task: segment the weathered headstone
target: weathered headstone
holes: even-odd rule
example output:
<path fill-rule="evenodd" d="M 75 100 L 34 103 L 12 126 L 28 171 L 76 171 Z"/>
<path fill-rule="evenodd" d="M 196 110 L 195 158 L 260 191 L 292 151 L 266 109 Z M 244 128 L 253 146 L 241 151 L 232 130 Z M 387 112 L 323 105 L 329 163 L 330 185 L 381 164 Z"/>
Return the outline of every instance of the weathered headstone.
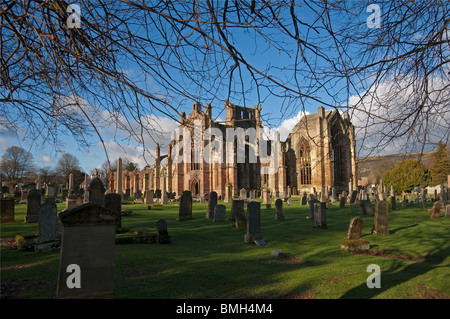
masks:
<path fill-rule="evenodd" d="M 314 203 L 314 227 L 317 228 L 326 228 L 327 224 L 326 219 L 326 202 L 318 202 Z"/>
<path fill-rule="evenodd" d="M 118 219 L 117 220 L 116 229 L 118 229 L 122 228 L 121 220 L 122 202 L 122 197 L 120 194 L 116 193 L 109 193 L 105 195 L 104 200 L 105 204 L 105 208 L 110 210 L 115 213 L 119 215 Z"/>
<path fill-rule="evenodd" d="M 192 195 L 190 191 L 183 191 L 183 192 L 180 198 L 179 211 L 179 216 L 177 220 L 181 221 L 185 220 L 192 219 L 192 205 L 193 201 L 192 199 Z"/>
<path fill-rule="evenodd" d="M 264 189 L 263 190 L 263 204 L 268 204 L 272 203 L 270 201 L 270 191 L 266 188 Z"/>
<path fill-rule="evenodd" d="M 97 177 L 93 179 L 90 183 L 88 187 L 89 198 L 89 202 L 96 205 L 103 207 L 105 207 L 105 188 L 101 179 Z"/>
<path fill-rule="evenodd" d="M 449 217 L 450 215 L 450 204 L 447 204 L 445 213 L 445 217 Z"/>
<path fill-rule="evenodd" d="M 390 198 L 390 202 L 391 210 L 396 210 L 396 198 L 395 196 L 391 196 Z"/>
<path fill-rule="evenodd" d="M 22 189 L 21 192 L 21 196 L 20 203 L 27 203 L 27 199 L 29 190 L 27 189 Z"/>
<path fill-rule="evenodd" d="M 145 190 L 144 198 L 145 196 L 144 201 L 144 203 L 147 204 L 152 204 L 154 203 L 153 199 L 154 195 L 154 191 L 152 190 L 147 190 L 146 192 Z"/>
<path fill-rule="evenodd" d="M 377 202 L 375 208 L 374 225 L 373 234 L 378 235 L 389 235 L 388 224 L 388 207 L 389 205 L 387 201 L 383 200 Z"/>
<path fill-rule="evenodd" d="M 302 195 L 301 203 L 302 207 L 304 205 L 307 205 L 307 195 L 305 192 L 303 196 Z"/>
<path fill-rule="evenodd" d="M 441 202 L 439 201 L 434 202 L 434 203 L 432 208 L 430 217 L 433 218 L 439 218 L 440 216 L 441 206 Z"/>
<path fill-rule="evenodd" d="M 57 207 L 55 203 L 54 198 L 50 197 L 40 206 L 39 211 L 39 237 L 38 241 L 35 246 L 35 251 L 48 251 L 59 248 L 59 228 L 57 211 Z"/>
<path fill-rule="evenodd" d="M 1 199 L 0 216 L 0 223 L 7 223 L 14 222 L 14 209 L 15 201 L 12 199 L 3 198 Z"/>
<path fill-rule="evenodd" d="M 344 208 L 346 203 L 346 198 L 345 196 L 341 196 L 339 206 L 340 208 Z"/>
<path fill-rule="evenodd" d="M 260 231 L 260 203 L 255 201 L 256 202 L 249 202 L 247 211 L 248 215 L 247 228 L 247 232 L 244 237 L 244 242 L 247 243 L 252 243 L 256 240 L 262 240 L 263 238 Z"/>
<path fill-rule="evenodd" d="M 350 200 L 350 204 L 355 204 L 355 203 L 357 196 L 358 192 L 359 191 L 356 190 L 352 191 L 352 192 Z"/>
<path fill-rule="evenodd" d="M 27 209 L 25 218 L 24 222 L 29 223 L 38 222 L 39 214 L 39 208 L 41 204 L 41 191 L 39 190 L 33 189 L 28 192 L 27 201 Z"/>
<path fill-rule="evenodd" d="M 231 220 L 235 222 L 235 227 L 238 228 L 246 227 L 247 225 L 247 220 L 245 215 L 244 206 L 244 201 L 242 200 L 233 200 L 232 204 L 230 221 Z"/>
<path fill-rule="evenodd" d="M 60 299 L 67 298 L 114 298 L 115 241 L 117 220 L 119 216 L 115 213 L 105 208 L 92 203 L 87 203 L 69 210 L 61 212 L 59 217 L 63 225 L 58 277 L 56 297 Z"/>
<path fill-rule="evenodd" d="M 349 231 L 348 229 L 347 239 L 351 240 L 352 239 L 358 239 L 360 238 L 364 222 L 362 218 L 358 217 L 357 217 L 350 219 Z"/>
<path fill-rule="evenodd" d="M 225 221 L 226 207 L 225 205 L 219 204 L 214 207 L 214 212 L 213 221 L 216 222 L 221 222 Z"/>
<path fill-rule="evenodd" d="M 313 197 L 315 196 L 311 196 L 310 200 L 309 201 L 309 208 L 310 216 L 309 216 L 311 220 L 314 220 L 314 212 L 315 210 L 314 205 L 319 202 L 318 200 Z"/>
<path fill-rule="evenodd" d="M 216 192 L 214 191 L 213 191 L 209 193 L 208 210 L 206 214 L 206 218 L 209 219 L 213 219 L 214 217 L 214 209 L 217 204 L 217 199 L 218 197 Z"/>
<path fill-rule="evenodd" d="M 275 216 L 275 220 L 283 220 L 285 219 L 283 213 L 283 201 L 280 199 L 276 199 L 275 202 L 275 209 L 276 211 Z"/>
<path fill-rule="evenodd" d="M 332 191 L 331 200 L 333 203 L 337 201 L 336 196 L 336 194 L 335 187 L 332 187 Z"/>
<path fill-rule="evenodd" d="M 245 188 L 242 188 L 240 191 L 240 195 L 239 199 L 242 200 L 247 200 L 247 192 Z"/>
<path fill-rule="evenodd" d="M 160 219 L 156 224 L 157 234 L 157 242 L 160 244 L 166 244 L 171 243 L 171 238 L 168 233 L 167 224 L 167 223 L 164 219 Z"/>
<path fill-rule="evenodd" d="M 228 203 L 232 203 L 233 197 L 232 189 L 232 185 L 230 184 L 226 184 L 225 189 L 225 197 L 224 202 Z"/>

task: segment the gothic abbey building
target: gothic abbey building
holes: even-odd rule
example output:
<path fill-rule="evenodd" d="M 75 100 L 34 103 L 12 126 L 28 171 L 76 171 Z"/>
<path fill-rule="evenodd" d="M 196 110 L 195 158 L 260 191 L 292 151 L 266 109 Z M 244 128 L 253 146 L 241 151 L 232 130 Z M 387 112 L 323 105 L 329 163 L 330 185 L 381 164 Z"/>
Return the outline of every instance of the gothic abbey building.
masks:
<path fill-rule="evenodd" d="M 260 118 L 261 105 L 250 108 L 239 106 L 225 101 L 226 117 L 225 122 L 213 121 L 211 105 L 207 104 L 204 109 L 199 102 L 194 103 L 191 114 L 180 113 L 180 129 L 188 129 L 190 134 L 179 134 L 173 138 L 167 149 L 167 154 L 162 155 L 158 144 L 156 151 L 156 157 L 153 167 L 147 167 L 140 171 L 128 172 L 115 171 L 110 184 L 110 191 L 133 194 L 137 192 L 165 190 L 176 195 L 181 195 L 183 191 L 188 190 L 194 195 L 203 195 L 213 191 L 223 198 L 230 188 L 234 197 L 239 197 L 239 192 L 243 187 L 248 191 L 255 190 L 258 195 L 265 188 L 270 190 L 273 196 L 293 195 L 330 190 L 333 186 L 336 192 L 349 191 L 357 188 L 356 167 L 355 131 L 347 113 L 343 116 L 336 110 L 325 111 L 323 107 L 319 107 L 317 113 L 304 116 L 297 124 L 284 142 L 279 141 L 279 134 L 275 134 L 275 142 L 279 142 L 279 147 L 273 148 L 273 141 L 262 140 L 258 138 L 263 128 Z M 199 132 L 203 135 L 208 128 L 221 133 L 224 140 L 227 135 L 227 129 L 256 132 L 257 144 L 265 143 L 269 153 L 276 152 L 277 168 L 276 172 L 266 174 L 262 169 L 269 164 L 259 161 L 259 150 L 255 148 L 250 136 L 245 136 L 245 149 L 238 149 L 236 137 L 231 147 L 224 141 L 220 145 L 222 152 L 215 150 L 224 161 L 204 161 L 200 153 L 217 137 L 205 138 L 199 137 Z M 191 144 L 190 160 L 175 160 L 176 143 Z M 256 155 L 257 161 L 253 160 L 252 154 Z"/>

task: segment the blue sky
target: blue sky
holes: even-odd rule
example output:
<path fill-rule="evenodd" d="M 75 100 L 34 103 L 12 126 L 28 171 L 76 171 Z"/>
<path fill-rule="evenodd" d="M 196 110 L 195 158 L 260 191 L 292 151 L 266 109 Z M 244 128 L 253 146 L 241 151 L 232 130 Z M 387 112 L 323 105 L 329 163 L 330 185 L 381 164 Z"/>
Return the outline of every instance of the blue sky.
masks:
<path fill-rule="evenodd" d="M 0 153 L 4 152 L 7 148 L 13 145 L 18 145 L 32 152 L 37 167 L 55 167 L 58 159 L 62 152 L 70 153 L 79 159 L 83 171 L 88 172 L 103 164 L 106 160 L 105 153 L 97 137 L 93 135 L 90 140 L 93 145 L 87 149 L 79 147 L 74 139 L 69 135 L 59 136 L 63 146 L 57 150 L 53 145 L 26 139 L 27 133 L 26 128 L 18 128 L 17 132 L 8 132 L 0 127 Z M 171 132 L 177 125 L 174 121 L 157 112 L 150 114 L 143 114 L 142 118 L 146 121 L 159 124 L 166 134 L 158 134 L 151 139 L 146 135 L 146 150 L 137 142 L 129 139 L 127 133 L 113 126 L 102 123 L 102 119 L 111 115 L 100 113 L 98 120 L 99 128 L 106 145 L 110 161 L 115 161 L 118 157 L 127 158 L 138 163 L 141 169 L 147 164 L 153 164 L 154 157 L 155 142 L 159 141 L 163 147 L 162 154 L 166 153 L 166 147 Z M 313 100 L 307 100 L 303 105 L 299 102 L 288 107 L 283 99 L 277 97 L 266 91 L 262 93 L 262 109 L 263 121 L 273 130 L 279 130 L 281 134 L 281 140 L 284 140 L 291 130 L 300 119 L 304 110 L 307 114 L 316 113 L 320 103 Z M 236 34 L 234 38 L 235 44 L 242 48 L 244 56 L 251 64 L 262 69 L 269 65 L 280 68 L 293 64 L 293 57 L 279 51 L 277 47 L 268 42 L 260 41 L 256 42 L 244 34 Z M 363 147 L 358 155 L 363 156 L 367 154 L 367 149 L 377 144 L 377 135 L 368 136 L 364 130 L 365 122 L 363 114 L 352 114 L 352 122 L 358 127 L 357 132 L 360 145 L 364 140 Z M 358 100 L 357 93 L 361 94 L 365 91 L 357 92 L 350 90 L 350 96 L 346 96 L 345 83 L 340 84 L 332 90 L 338 93 L 332 98 L 344 105 L 354 105 Z M 405 151 L 418 151 L 413 146 L 408 144 L 406 140 L 399 140 L 386 146 L 382 154 L 390 154 Z M 131 77 L 158 92 L 161 88 L 149 79 L 143 79 L 139 71 L 128 64 L 122 67 Z M 243 95 L 234 95 L 230 98 L 230 102 L 251 107 L 259 102 L 255 90 L 247 93 L 244 100 Z M 221 120 L 225 119 L 224 104 L 220 99 L 210 100 L 206 98 L 201 104 L 211 103 L 213 116 Z M 314 93 L 316 97 L 331 105 L 335 105 L 333 99 L 323 91 L 319 90 Z M 274 73 L 281 81 L 286 82 L 292 81 L 292 74 L 280 73 Z M 191 112 L 193 101 L 187 101 L 181 106 L 180 111 Z M 370 13 L 363 12 L 354 17 L 364 26 L 364 22 Z M 299 15 L 304 21 L 312 22 L 307 12 L 299 10 Z M 250 82 L 248 74 L 243 67 L 244 84 Z M 226 92 L 217 92 L 220 97 L 226 96 Z M 389 88 L 389 82 L 385 81 L 384 86 Z M 131 127 L 137 123 L 130 120 Z M 381 96 L 385 88 L 381 85 Z M 336 52 L 330 52 L 330 56 L 336 55 Z"/>

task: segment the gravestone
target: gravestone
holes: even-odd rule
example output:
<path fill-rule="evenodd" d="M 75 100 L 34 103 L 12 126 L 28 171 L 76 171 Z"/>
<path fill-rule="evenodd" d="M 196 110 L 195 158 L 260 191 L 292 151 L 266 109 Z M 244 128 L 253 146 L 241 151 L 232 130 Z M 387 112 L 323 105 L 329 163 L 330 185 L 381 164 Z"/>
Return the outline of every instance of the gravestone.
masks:
<path fill-rule="evenodd" d="M 450 215 L 450 204 L 447 204 L 445 213 L 445 217 L 449 217 Z"/>
<path fill-rule="evenodd" d="M 209 193 L 208 210 L 206 214 L 206 218 L 209 219 L 213 219 L 214 217 L 214 209 L 217 204 L 217 200 L 218 196 L 217 197 L 217 192 L 213 191 Z"/>
<path fill-rule="evenodd" d="M 27 207 L 26 214 L 24 222 L 29 223 L 38 222 L 39 212 L 39 208 L 41 204 L 41 191 L 39 190 L 33 189 L 28 192 L 27 201 Z"/>
<path fill-rule="evenodd" d="M 331 202 L 333 203 L 337 201 L 336 196 L 336 194 L 335 187 L 332 187 L 332 189 Z"/>
<path fill-rule="evenodd" d="M 228 203 L 232 203 L 233 197 L 232 190 L 232 186 L 231 184 L 227 184 L 225 187 L 225 197 L 224 202 Z"/>
<path fill-rule="evenodd" d="M 72 298 L 94 298 L 98 299 L 109 298 L 114 298 L 114 282 L 116 226 L 119 215 L 105 208 L 89 202 L 70 210 L 61 212 L 59 217 L 63 225 L 58 277 L 56 297 L 59 299 Z M 74 288 L 68 284 L 76 283 L 75 277 L 77 270 L 79 271 L 79 280 L 80 284 L 79 288 Z"/>
<path fill-rule="evenodd" d="M 29 190 L 27 189 L 22 189 L 21 192 L 21 196 L 20 203 L 27 203 L 27 199 Z"/>
<path fill-rule="evenodd" d="M 56 186 L 53 184 L 47 184 L 46 187 L 46 196 L 49 197 L 55 197 L 56 195 Z"/>
<path fill-rule="evenodd" d="M 322 229 L 326 228 L 327 223 L 326 222 L 326 202 L 318 202 L 314 203 L 314 227 L 317 228 L 322 228 Z"/>
<path fill-rule="evenodd" d="M 396 210 L 396 198 L 395 196 L 391 196 L 390 198 L 390 202 L 391 210 Z"/>
<path fill-rule="evenodd" d="M 283 201 L 280 199 L 276 199 L 275 202 L 275 210 L 276 208 L 275 220 L 283 220 L 285 219 L 283 213 Z"/>
<path fill-rule="evenodd" d="M 252 243 L 256 240 L 262 240 L 263 238 L 260 232 L 260 203 L 255 201 L 256 202 L 249 202 L 247 211 L 248 215 L 247 228 L 247 232 L 244 237 L 244 242 L 247 243 Z"/>
<path fill-rule="evenodd" d="M 302 195 L 301 203 L 302 207 L 304 205 L 307 205 L 308 201 L 307 200 L 307 195 L 305 192 L 303 196 Z"/>
<path fill-rule="evenodd" d="M 103 207 L 105 207 L 105 188 L 101 179 L 97 177 L 93 179 L 90 183 L 88 188 L 89 198 L 89 202 L 96 205 Z"/>
<path fill-rule="evenodd" d="M 263 204 L 268 204 L 272 203 L 270 201 L 270 192 L 269 190 L 265 188 L 263 191 Z"/>
<path fill-rule="evenodd" d="M 14 213 L 15 203 L 14 199 L 1 198 L 0 217 L 0 223 L 7 223 L 14 222 Z"/>
<path fill-rule="evenodd" d="M 340 208 L 344 208 L 346 203 L 346 198 L 345 196 L 341 196 L 339 206 Z"/>
<path fill-rule="evenodd" d="M 388 207 L 389 205 L 387 201 L 383 200 L 377 202 L 375 208 L 374 225 L 373 234 L 378 235 L 389 235 L 388 224 Z"/>
<path fill-rule="evenodd" d="M 157 242 L 160 244 L 166 244 L 171 243 L 171 238 L 168 233 L 167 224 L 167 223 L 164 219 L 160 219 L 156 224 L 157 236 Z"/>
<path fill-rule="evenodd" d="M 115 184 L 116 182 L 115 188 L 115 192 L 120 195 L 122 196 L 123 192 L 122 185 L 122 180 L 123 176 L 122 171 L 122 160 L 120 156 L 117 161 L 117 166 L 116 177 Z"/>
<path fill-rule="evenodd" d="M 357 217 L 350 219 L 349 231 L 348 229 L 347 239 L 350 240 L 354 239 L 358 239 L 360 238 L 364 222 L 362 218 L 358 217 Z"/>
<path fill-rule="evenodd" d="M 155 202 L 153 201 L 154 191 L 152 190 L 147 190 L 146 192 L 145 190 L 144 198 L 145 196 L 144 201 L 144 203 L 147 204 L 152 204 Z"/>
<path fill-rule="evenodd" d="M 245 188 L 242 188 L 240 191 L 240 195 L 239 199 L 242 200 L 247 200 L 247 192 Z"/>
<path fill-rule="evenodd" d="M 226 207 L 225 205 L 219 204 L 214 207 L 214 211 L 213 222 L 221 222 L 225 221 Z"/>
<path fill-rule="evenodd" d="M 121 220 L 122 202 L 122 195 L 121 195 L 117 193 L 107 193 L 104 198 L 105 204 L 105 208 L 119 215 L 117 222 L 116 229 L 118 229 L 122 228 Z"/>
<path fill-rule="evenodd" d="M 39 214 L 39 237 L 38 241 L 35 246 L 35 251 L 48 251 L 59 248 L 59 228 L 57 211 L 57 207 L 53 197 L 50 197 L 46 199 L 45 203 L 40 206 L 38 214 Z"/>
<path fill-rule="evenodd" d="M 314 205 L 319 202 L 318 200 L 314 198 L 315 197 L 311 195 L 311 197 L 309 201 L 309 208 L 310 216 L 309 216 L 311 220 L 314 220 L 314 212 L 315 210 Z"/>
<path fill-rule="evenodd" d="M 143 204 L 144 202 L 142 198 L 141 197 L 141 193 L 139 192 L 135 192 L 133 196 L 133 203 L 138 204 Z"/>
<path fill-rule="evenodd" d="M 179 211 L 179 216 L 177 219 L 178 221 L 189 220 L 187 219 L 192 219 L 192 205 L 193 201 L 192 199 L 192 195 L 190 191 L 183 191 L 183 192 L 180 198 Z"/>
<path fill-rule="evenodd" d="M 430 217 L 433 218 L 439 218 L 440 216 L 441 206 L 441 202 L 439 201 L 434 202 L 434 203 L 432 208 Z"/>
<path fill-rule="evenodd" d="M 365 215 L 373 215 L 373 209 L 372 204 L 370 200 L 361 200 L 360 203 L 360 214 Z"/>
<path fill-rule="evenodd" d="M 352 191 L 352 193 L 350 199 L 350 204 L 355 204 L 355 203 L 357 196 L 358 192 L 359 191 L 356 190 Z"/>
<path fill-rule="evenodd" d="M 230 220 L 234 221 L 235 222 L 234 227 L 239 228 L 246 227 L 247 225 L 247 220 L 245 215 L 244 206 L 244 201 L 242 200 L 233 200 Z"/>

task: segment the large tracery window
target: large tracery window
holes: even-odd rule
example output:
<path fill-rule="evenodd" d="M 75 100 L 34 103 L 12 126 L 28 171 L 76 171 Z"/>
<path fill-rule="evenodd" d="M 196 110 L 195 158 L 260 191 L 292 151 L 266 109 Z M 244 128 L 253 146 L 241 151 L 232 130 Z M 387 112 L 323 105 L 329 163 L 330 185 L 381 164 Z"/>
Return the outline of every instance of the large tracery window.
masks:
<path fill-rule="evenodd" d="M 300 146 L 299 154 L 300 172 L 300 183 L 303 185 L 310 185 L 311 183 L 311 152 L 310 147 L 308 142 L 305 141 L 304 140 Z"/>

